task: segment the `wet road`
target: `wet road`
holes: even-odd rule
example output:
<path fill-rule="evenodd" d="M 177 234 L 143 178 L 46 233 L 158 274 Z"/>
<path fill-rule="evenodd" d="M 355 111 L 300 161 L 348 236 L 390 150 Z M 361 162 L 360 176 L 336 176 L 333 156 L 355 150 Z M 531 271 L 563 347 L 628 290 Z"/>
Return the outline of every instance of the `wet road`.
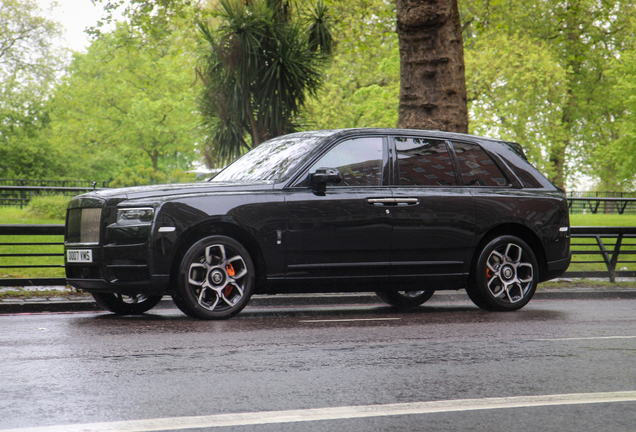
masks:
<path fill-rule="evenodd" d="M 371 306 L 276 308 L 249 309 L 230 321 L 210 322 L 191 320 L 176 310 L 159 310 L 142 317 L 119 317 L 104 313 L 85 313 L 0 316 L 0 430 L 60 425 L 59 430 L 71 430 L 68 425 L 101 422 L 94 430 L 169 430 L 173 429 L 210 430 L 213 425 L 231 424 L 213 430 L 232 431 L 383 431 L 456 430 L 493 431 L 556 430 L 636 431 L 636 300 L 593 300 L 535 301 L 516 313 L 487 313 L 467 302 L 435 303 L 404 314 L 389 308 Z M 552 398 L 522 399 L 516 397 L 558 395 Z M 334 410 L 306 411 L 333 406 Z"/>

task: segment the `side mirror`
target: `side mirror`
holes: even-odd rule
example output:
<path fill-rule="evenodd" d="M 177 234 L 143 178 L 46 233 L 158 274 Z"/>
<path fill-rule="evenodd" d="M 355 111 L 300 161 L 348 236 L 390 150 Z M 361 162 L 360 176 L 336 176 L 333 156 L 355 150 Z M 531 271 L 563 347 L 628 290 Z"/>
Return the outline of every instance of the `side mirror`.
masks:
<path fill-rule="evenodd" d="M 316 170 L 314 174 L 310 174 L 310 184 L 317 194 L 322 195 L 325 193 L 327 184 L 337 184 L 342 182 L 342 176 L 337 168 L 327 168 L 321 167 Z"/>

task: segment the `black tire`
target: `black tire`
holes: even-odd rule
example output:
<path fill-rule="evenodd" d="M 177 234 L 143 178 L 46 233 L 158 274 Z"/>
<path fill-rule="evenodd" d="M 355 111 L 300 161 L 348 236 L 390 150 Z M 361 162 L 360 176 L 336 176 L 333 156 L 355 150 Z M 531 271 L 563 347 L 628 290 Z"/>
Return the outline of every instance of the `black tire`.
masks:
<path fill-rule="evenodd" d="M 537 260 L 533 251 L 524 241 L 516 237 L 507 235 L 492 239 L 482 250 L 475 266 L 472 270 L 469 284 L 466 290 L 472 301 L 481 308 L 492 311 L 513 311 L 524 307 L 531 299 L 535 293 L 539 277 Z"/>
<path fill-rule="evenodd" d="M 254 290 L 255 284 L 255 267 L 247 250 L 238 242 L 231 238 L 224 236 L 211 236 L 200 240 L 190 247 L 182 259 L 179 269 L 177 290 L 173 295 L 173 299 L 178 308 L 190 317 L 209 320 L 226 319 L 238 314 L 247 304 Z"/>
<path fill-rule="evenodd" d="M 140 294 L 129 295 L 106 293 L 92 293 L 92 295 L 98 305 L 104 309 L 120 315 L 140 315 L 155 307 L 162 299 L 162 295 L 154 295 L 148 296 Z"/>
<path fill-rule="evenodd" d="M 430 299 L 435 292 L 432 290 L 423 290 L 421 291 L 377 291 L 376 294 L 386 303 L 393 306 L 405 308 L 416 307 L 424 303 Z"/>

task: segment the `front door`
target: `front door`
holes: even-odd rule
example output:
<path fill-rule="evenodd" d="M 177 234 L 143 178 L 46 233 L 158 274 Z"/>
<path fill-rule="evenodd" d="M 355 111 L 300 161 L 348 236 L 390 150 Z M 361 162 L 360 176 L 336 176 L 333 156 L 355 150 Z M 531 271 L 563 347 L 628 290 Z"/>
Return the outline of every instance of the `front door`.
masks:
<path fill-rule="evenodd" d="M 311 279 L 317 279 L 317 283 L 338 285 L 340 290 L 355 290 L 358 283 L 385 283 L 389 276 L 389 254 L 391 242 L 393 207 L 384 203 L 391 198 L 391 190 L 388 185 L 387 154 L 386 138 L 378 137 L 362 137 L 341 141 L 311 166 L 306 175 L 292 187 L 285 190 L 288 219 L 288 229 L 285 235 L 287 270 L 287 280 L 302 282 Z M 325 194 L 316 193 L 309 185 L 307 176 L 320 168 L 338 168 L 344 180 L 338 185 L 328 185 Z"/>

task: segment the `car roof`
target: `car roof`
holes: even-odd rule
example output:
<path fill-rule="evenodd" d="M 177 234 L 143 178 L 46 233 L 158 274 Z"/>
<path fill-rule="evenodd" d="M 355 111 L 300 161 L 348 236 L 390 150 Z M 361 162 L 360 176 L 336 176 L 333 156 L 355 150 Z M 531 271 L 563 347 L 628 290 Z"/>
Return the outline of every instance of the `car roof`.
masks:
<path fill-rule="evenodd" d="M 485 141 L 510 144 L 510 142 L 503 140 L 494 138 L 468 134 L 435 130 L 406 129 L 400 128 L 348 128 L 346 129 L 336 129 L 318 130 L 298 132 L 290 135 L 293 136 L 315 136 L 329 138 L 351 136 L 349 135 L 370 134 L 395 135 L 423 135 L 445 139 L 467 139 L 477 141 Z"/>
<path fill-rule="evenodd" d="M 405 128 L 349 128 L 347 129 L 342 129 L 320 130 L 300 132 L 293 134 L 295 136 L 303 134 L 307 136 L 317 136 L 329 139 L 358 135 L 362 134 L 367 135 L 372 135 L 376 134 L 383 135 L 394 135 L 419 136 L 424 135 L 428 137 L 453 140 L 468 140 L 476 142 L 502 144 L 508 147 L 524 159 L 528 160 L 521 145 L 517 143 L 494 138 L 475 135 L 461 133 L 436 130 L 404 129 Z"/>

